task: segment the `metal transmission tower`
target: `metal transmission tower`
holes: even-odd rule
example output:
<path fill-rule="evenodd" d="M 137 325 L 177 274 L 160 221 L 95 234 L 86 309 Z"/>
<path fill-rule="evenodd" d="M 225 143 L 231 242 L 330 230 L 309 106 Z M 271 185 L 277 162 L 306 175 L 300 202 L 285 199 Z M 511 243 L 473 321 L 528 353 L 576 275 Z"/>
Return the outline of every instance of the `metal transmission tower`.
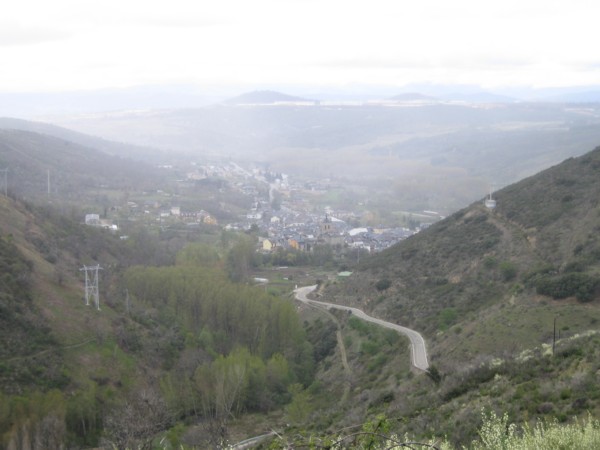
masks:
<path fill-rule="evenodd" d="M 90 298 L 93 297 L 97 310 L 100 310 L 99 303 L 98 275 L 98 271 L 103 269 L 98 265 L 94 266 L 84 266 L 78 270 L 85 271 L 85 295 L 86 305 L 90 306 Z"/>

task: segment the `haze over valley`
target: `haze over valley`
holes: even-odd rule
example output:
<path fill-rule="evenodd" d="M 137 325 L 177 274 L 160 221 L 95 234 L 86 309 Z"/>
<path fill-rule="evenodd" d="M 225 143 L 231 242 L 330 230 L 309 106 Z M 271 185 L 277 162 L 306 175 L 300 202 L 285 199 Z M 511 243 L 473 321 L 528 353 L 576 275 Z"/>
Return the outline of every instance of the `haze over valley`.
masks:
<path fill-rule="evenodd" d="M 28 0 L 5 7 L 0 27 L 0 450 L 77 449 L 215 449 L 272 448 L 390 449 L 394 448 L 475 449 L 600 448 L 600 85 L 594 31 L 600 7 L 587 1 L 482 3 L 460 0 L 451 4 L 430 0 L 413 5 L 384 0 L 368 5 L 352 1 L 229 1 L 212 5 L 177 0 L 171 4 L 107 1 L 94 7 L 67 0 L 50 3 Z"/>

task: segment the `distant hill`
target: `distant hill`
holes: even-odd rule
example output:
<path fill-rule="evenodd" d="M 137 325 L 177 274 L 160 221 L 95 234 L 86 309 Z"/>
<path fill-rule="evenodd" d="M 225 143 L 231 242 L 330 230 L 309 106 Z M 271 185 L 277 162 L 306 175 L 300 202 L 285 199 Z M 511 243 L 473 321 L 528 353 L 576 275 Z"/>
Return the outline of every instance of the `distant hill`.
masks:
<path fill-rule="evenodd" d="M 353 301 L 379 315 L 425 332 L 433 351 L 433 358 L 444 361 L 470 359 L 480 354 L 505 354 L 545 342 L 551 337 L 553 317 L 558 317 L 561 326 L 573 333 L 597 327 L 600 316 L 600 147 L 580 158 L 571 158 L 558 165 L 494 193 L 498 206 L 492 211 L 479 201 L 397 245 L 363 262 L 360 269 L 344 284 L 331 286 L 328 300 L 343 302 Z M 388 284 L 380 280 L 389 280 L 391 288 L 377 289 Z"/>
<path fill-rule="evenodd" d="M 0 129 L 0 167 L 8 169 L 8 189 L 15 194 L 29 198 L 46 198 L 48 189 L 48 170 L 50 174 L 51 194 L 53 198 L 83 202 L 86 195 L 90 190 L 94 191 L 91 195 L 97 196 L 97 189 L 102 186 L 106 188 L 128 190 L 154 186 L 164 175 L 161 171 L 147 164 L 108 154 L 102 151 L 49 135 L 12 129 Z"/>
<path fill-rule="evenodd" d="M 512 97 L 507 96 L 493 93 L 485 92 L 478 92 L 476 93 L 451 93 L 443 96 L 444 99 L 449 100 L 456 101 L 460 101 L 468 103 L 513 103 L 519 101 Z"/>
<path fill-rule="evenodd" d="M 425 101 L 435 101 L 440 100 L 434 97 L 418 93 L 406 93 L 400 94 L 389 98 L 389 100 L 402 102 Z"/>
<path fill-rule="evenodd" d="M 486 109 L 471 103 L 426 102 L 408 107 L 379 104 L 347 105 L 322 102 L 320 106 L 297 106 L 285 102 L 276 107 L 264 107 L 265 103 L 254 105 L 245 102 L 282 100 L 290 97 L 257 95 L 243 100 L 244 107 L 233 107 L 227 104 L 195 109 L 116 114 L 93 117 L 70 118 L 61 124 L 92 135 L 159 148 L 172 158 L 182 153 L 192 160 L 231 158 L 268 165 L 274 170 L 299 177 L 344 178 L 360 184 L 364 193 L 366 185 L 388 193 L 381 210 L 442 210 L 446 215 L 471 202 L 486 191 L 489 183 L 503 186 L 533 174 L 570 156 L 579 156 L 600 143 L 600 106 L 577 108 L 558 104 L 496 103 Z"/>
<path fill-rule="evenodd" d="M 553 95 L 544 97 L 539 99 L 541 101 L 555 102 L 572 103 L 600 103 L 600 90 L 593 90 L 591 91 L 571 92 Z"/>
<path fill-rule="evenodd" d="M 267 104 L 271 104 L 279 102 L 309 102 L 314 101 L 273 91 L 264 90 L 266 91 L 255 91 L 243 94 L 225 101 L 224 103 L 231 105 L 250 104 L 254 105 Z"/>
<path fill-rule="evenodd" d="M 157 150 L 126 143 L 112 141 L 71 130 L 66 128 L 42 122 L 32 121 L 14 118 L 0 117 L 0 129 L 11 130 L 11 129 L 31 132 L 48 135 L 78 144 L 82 146 L 89 147 L 112 155 L 149 160 L 152 153 L 157 153 Z"/>

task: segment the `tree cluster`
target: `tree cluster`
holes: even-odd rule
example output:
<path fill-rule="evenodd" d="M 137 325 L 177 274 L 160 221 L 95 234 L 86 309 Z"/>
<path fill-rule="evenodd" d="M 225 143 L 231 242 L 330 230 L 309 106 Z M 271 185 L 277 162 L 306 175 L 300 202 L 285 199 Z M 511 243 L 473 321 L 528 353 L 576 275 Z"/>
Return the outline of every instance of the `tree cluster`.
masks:
<path fill-rule="evenodd" d="M 314 359 L 312 346 L 307 340 L 292 302 L 270 295 L 252 286 L 231 282 L 226 270 L 220 266 L 214 253 L 199 255 L 191 248 L 179 254 L 179 265 L 163 267 L 132 267 L 125 272 L 124 281 L 133 301 L 156 311 L 155 317 L 164 325 L 181 327 L 181 331 L 185 336 L 185 349 L 179 354 L 177 366 L 162 378 L 161 387 L 168 405 L 178 417 L 197 416 L 213 424 L 211 434 L 225 435 L 227 421 L 245 411 L 268 411 L 289 401 L 288 387 L 293 383 L 310 384 L 314 371 Z"/>

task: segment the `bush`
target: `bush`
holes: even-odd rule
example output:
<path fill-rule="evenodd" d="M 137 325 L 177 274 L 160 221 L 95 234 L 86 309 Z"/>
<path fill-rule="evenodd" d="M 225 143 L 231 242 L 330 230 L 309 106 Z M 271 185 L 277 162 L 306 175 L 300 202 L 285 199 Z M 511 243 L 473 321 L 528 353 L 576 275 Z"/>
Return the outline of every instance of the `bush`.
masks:
<path fill-rule="evenodd" d="M 517 269 L 516 267 L 512 262 L 508 261 L 503 261 L 499 266 L 503 281 L 507 282 L 512 280 L 516 277 L 517 273 Z"/>
<path fill-rule="evenodd" d="M 439 329 L 445 330 L 449 328 L 456 320 L 458 316 L 457 311 L 453 308 L 446 308 L 440 311 L 438 318 L 439 322 Z"/>
<path fill-rule="evenodd" d="M 538 280 L 542 278 L 556 273 L 556 269 L 553 265 L 549 264 L 543 264 L 533 268 L 533 269 L 523 275 L 522 278 L 525 283 L 530 286 L 535 286 Z"/>
<path fill-rule="evenodd" d="M 555 299 L 561 299 L 574 296 L 580 301 L 584 302 L 592 300 L 596 291 L 600 285 L 600 279 L 596 276 L 578 272 L 574 272 L 555 277 L 545 276 L 539 277 L 535 284 L 536 290 L 538 294 L 550 296 Z"/>
<path fill-rule="evenodd" d="M 507 413 L 500 418 L 493 412 L 483 415 L 483 423 L 479 431 L 480 441 L 473 441 L 471 448 L 475 450 L 496 450 L 505 449 L 526 450 L 543 448 L 548 449 L 562 448 L 575 449 L 583 449 L 600 448 L 600 423 L 590 417 L 586 420 L 568 425 L 559 425 L 556 421 L 550 422 L 539 422 L 533 427 L 525 425 L 521 427 L 509 422 Z M 560 413 L 558 420 L 562 420 L 564 415 Z"/>
<path fill-rule="evenodd" d="M 392 284 L 390 280 L 386 278 L 383 278 L 376 282 L 375 286 L 377 290 L 381 292 L 382 291 L 387 290 L 391 285 Z"/>

